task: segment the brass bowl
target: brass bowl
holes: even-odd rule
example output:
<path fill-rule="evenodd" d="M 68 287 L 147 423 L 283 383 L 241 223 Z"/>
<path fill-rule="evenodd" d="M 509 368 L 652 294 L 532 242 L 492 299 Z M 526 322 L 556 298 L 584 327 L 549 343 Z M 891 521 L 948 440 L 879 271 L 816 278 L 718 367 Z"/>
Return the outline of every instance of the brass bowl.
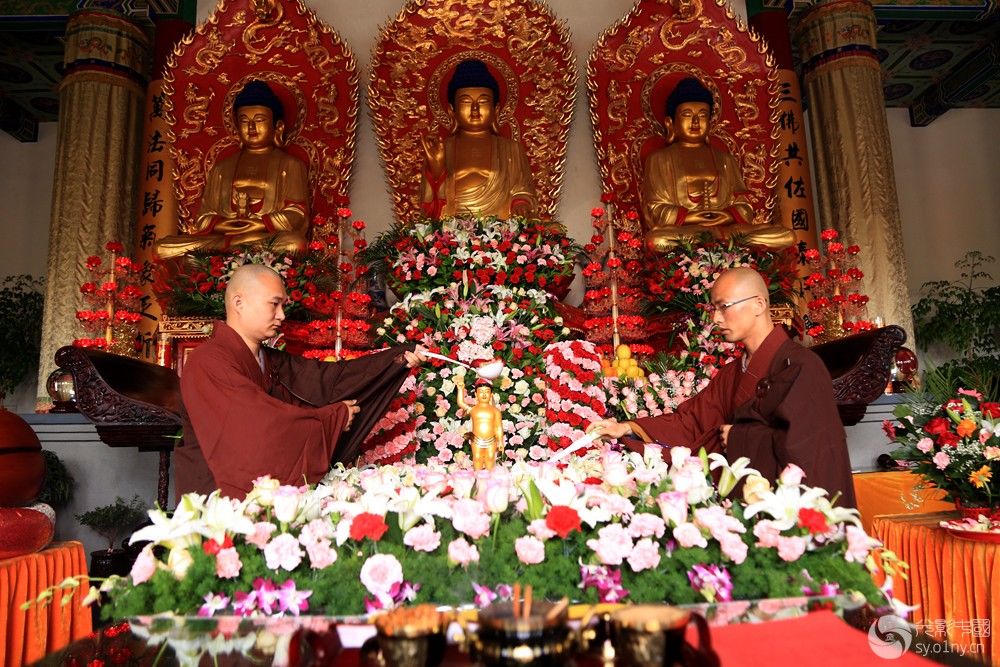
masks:
<path fill-rule="evenodd" d="M 440 664 L 443 659 L 446 648 L 446 637 L 443 631 L 416 633 L 408 634 L 403 628 L 404 632 L 388 635 L 377 632 L 377 638 L 382 660 L 387 667 L 434 667 Z"/>
<path fill-rule="evenodd" d="M 475 637 L 470 640 L 471 651 L 478 660 L 488 667 L 514 667 L 519 665 L 558 666 L 565 664 L 576 648 L 576 638 L 567 625 L 567 613 L 566 608 L 551 618 L 545 618 L 555 604 L 544 601 L 535 602 L 532 616 L 524 618 L 514 618 L 511 601 L 493 603 L 481 610 L 478 616 L 479 627 Z"/>

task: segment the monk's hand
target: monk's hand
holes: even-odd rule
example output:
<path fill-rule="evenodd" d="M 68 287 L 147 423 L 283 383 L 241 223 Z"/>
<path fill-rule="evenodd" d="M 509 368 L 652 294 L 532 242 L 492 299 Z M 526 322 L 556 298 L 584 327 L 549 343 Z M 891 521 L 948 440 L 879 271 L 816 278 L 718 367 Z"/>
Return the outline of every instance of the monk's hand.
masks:
<path fill-rule="evenodd" d="M 606 437 L 615 439 L 623 437 L 632 433 L 631 427 L 626 423 L 621 423 L 611 419 L 606 419 L 592 423 L 586 430 L 587 433 L 595 433 L 601 437 Z"/>
<path fill-rule="evenodd" d="M 344 430 L 350 429 L 354 418 L 360 411 L 360 408 L 357 404 L 357 400 L 349 399 L 341 402 L 348 408 L 348 415 Z"/>
<path fill-rule="evenodd" d="M 730 430 L 732 426 L 731 424 L 724 424 L 719 427 L 719 432 L 722 443 L 723 449 L 726 449 L 728 446 L 728 438 Z"/>
<path fill-rule="evenodd" d="M 407 367 L 412 369 L 427 362 L 427 357 L 423 355 L 424 350 L 418 346 L 414 351 L 404 351 L 403 357 L 404 356 Z"/>

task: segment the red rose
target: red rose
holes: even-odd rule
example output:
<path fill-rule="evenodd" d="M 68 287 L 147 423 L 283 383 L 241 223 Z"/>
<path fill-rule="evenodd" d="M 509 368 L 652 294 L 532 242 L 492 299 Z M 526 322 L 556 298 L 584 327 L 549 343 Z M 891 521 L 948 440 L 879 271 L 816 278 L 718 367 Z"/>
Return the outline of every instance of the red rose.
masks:
<path fill-rule="evenodd" d="M 939 434 L 937 438 L 937 444 L 943 447 L 947 446 L 952 447 L 956 447 L 960 437 L 955 433 L 948 431 Z"/>
<path fill-rule="evenodd" d="M 388 529 L 388 526 L 382 516 L 366 512 L 357 515 L 352 521 L 350 531 L 350 538 L 356 541 L 361 541 L 366 538 L 370 539 L 375 542 L 379 541 Z"/>
<path fill-rule="evenodd" d="M 924 430 L 931 435 L 936 435 L 944 433 L 949 430 L 949 420 L 942 417 L 934 417 L 924 424 Z"/>
<path fill-rule="evenodd" d="M 1000 402 L 984 402 L 980 404 L 980 409 L 983 415 L 991 419 L 996 419 L 1000 418 Z"/>
<path fill-rule="evenodd" d="M 576 510 L 570 507 L 561 505 L 557 505 L 552 507 L 545 519 L 546 525 L 548 528 L 564 539 L 574 530 L 580 531 L 581 527 L 581 522 L 580 517 Z"/>
<path fill-rule="evenodd" d="M 802 507 L 798 513 L 799 526 L 806 529 L 812 534 L 822 534 L 828 532 L 829 528 L 826 517 L 822 512 L 809 508 Z"/>

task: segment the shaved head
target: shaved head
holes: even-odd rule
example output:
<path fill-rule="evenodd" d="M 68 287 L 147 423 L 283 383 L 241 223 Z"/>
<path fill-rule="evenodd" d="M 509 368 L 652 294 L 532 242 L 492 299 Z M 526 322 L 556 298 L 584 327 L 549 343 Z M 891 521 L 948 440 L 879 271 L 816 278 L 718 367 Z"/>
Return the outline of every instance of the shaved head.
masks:
<path fill-rule="evenodd" d="M 717 280 L 713 288 L 713 292 L 717 285 L 721 291 L 737 290 L 741 296 L 761 296 L 769 303 L 769 293 L 767 285 L 760 274 L 754 269 L 747 267 L 737 267 L 723 272 Z"/>
<path fill-rule="evenodd" d="M 713 309 L 713 321 L 718 331 L 729 342 L 740 342 L 744 344 L 751 355 L 773 329 L 769 308 L 769 294 L 766 282 L 756 270 L 746 267 L 738 267 L 723 272 L 711 287 L 711 298 Z"/>
<path fill-rule="evenodd" d="M 228 315 L 229 310 L 236 295 L 245 295 L 248 291 L 256 288 L 260 282 L 269 278 L 282 282 L 281 276 L 271 268 L 260 264 L 246 264 L 237 268 L 232 275 L 225 290 L 225 303 Z"/>
<path fill-rule="evenodd" d="M 247 343 L 251 350 L 256 353 L 262 341 L 277 335 L 285 318 L 283 308 L 287 299 L 283 278 L 272 269 L 260 264 L 247 264 L 236 269 L 229 280 L 225 293 L 226 321 Z"/>

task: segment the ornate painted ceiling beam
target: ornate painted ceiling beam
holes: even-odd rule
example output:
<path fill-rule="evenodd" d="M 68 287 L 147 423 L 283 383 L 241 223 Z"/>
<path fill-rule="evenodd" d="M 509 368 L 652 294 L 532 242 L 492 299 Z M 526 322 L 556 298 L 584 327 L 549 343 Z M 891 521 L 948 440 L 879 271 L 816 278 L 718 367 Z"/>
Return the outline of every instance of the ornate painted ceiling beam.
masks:
<path fill-rule="evenodd" d="M 947 75 L 943 81 L 930 87 L 917 98 L 909 108 L 910 122 L 913 127 L 924 127 L 956 105 L 976 96 L 976 92 L 991 81 L 1000 81 L 1000 38 L 996 38 L 981 50 L 968 56 Z"/>

